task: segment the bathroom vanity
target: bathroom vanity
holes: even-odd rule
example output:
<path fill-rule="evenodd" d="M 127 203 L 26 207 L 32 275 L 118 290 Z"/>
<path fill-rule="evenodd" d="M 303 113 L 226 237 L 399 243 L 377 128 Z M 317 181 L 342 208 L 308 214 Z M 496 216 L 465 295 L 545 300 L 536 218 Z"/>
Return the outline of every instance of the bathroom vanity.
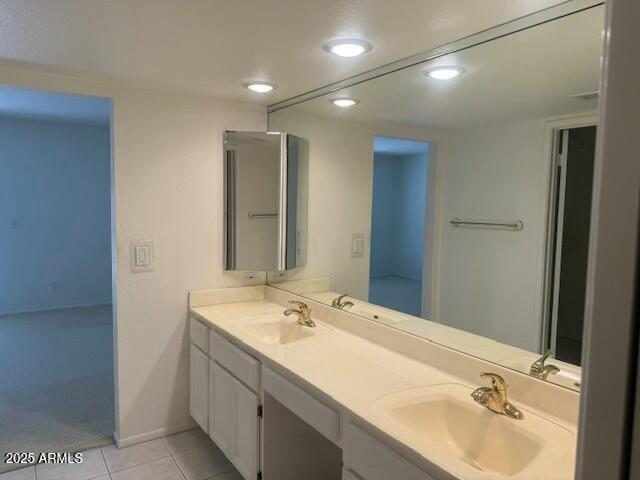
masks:
<path fill-rule="evenodd" d="M 265 271 L 268 285 L 191 294 L 191 408 L 193 417 L 249 480 L 261 475 L 267 480 L 511 479 L 546 480 L 573 479 L 581 369 L 600 78 L 604 8 L 599 0 L 573 0 L 269 106 L 268 132 L 226 132 L 225 137 L 224 269 L 228 271 Z M 301 305 L 302 326 L 285 313 L 291 301 L 302 302 L 313 310 L 309 318 Z"/>
<path fill-rule="evenodd" d="M 507 478 L 520 479 L 573 479 L 578 394 L 490 364 L 397 331 L 390 337 L 383 326 L 309 300 L 316 327 L 304 327 L 282 313 L 297 297 L 267 285 L 196 292 L 190 294 L 191 415 L 247 480 L 257 478 L 271 479 L 426 480 Z M 519 421 L 493 412 L 471 400 L 471 391 L 487 384 L 478 374 L 487 370 L 503 375 L 509 383 L 510 401 L 523 412 L 524 418 Z"/>

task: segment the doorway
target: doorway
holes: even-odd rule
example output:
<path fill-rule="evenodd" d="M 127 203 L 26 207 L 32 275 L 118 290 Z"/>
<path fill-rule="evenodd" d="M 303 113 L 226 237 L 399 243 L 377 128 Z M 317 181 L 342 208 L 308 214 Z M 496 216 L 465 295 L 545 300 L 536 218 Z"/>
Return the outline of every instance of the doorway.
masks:
<path fill-rule="evenodd" d="M 597 127 L 592 125 L 561 129 L 556 131 L 555 180 L 552 202 L 554 209 L 552 226 L 550 291 L 551 295 L 549 309 L 550 326 L 547 347 L 557 359 L 576 365 L 581 364 L 589 241 Z"/>
<path fill-rule="evenodd" d="M 111 168 L 111 103 L 109 99 L 0 87 L 0 413 L 0 452 L 48 452 L 77 451 L 111 443 L 115 425 L 112 283 Z M 1 463 L 0 472 L 16 466 Z"/>
<path fill-rule="evenodd" d="M 429 143 L 421 141 L 375 136 L 374 143 L 371 243 L 370 256 L 369 302 L 416 316 L 422 316 L 423 280 L 423 260 L 425 248 L 425 226 L 427 191 L 427 179 L 429 168 Z"/>

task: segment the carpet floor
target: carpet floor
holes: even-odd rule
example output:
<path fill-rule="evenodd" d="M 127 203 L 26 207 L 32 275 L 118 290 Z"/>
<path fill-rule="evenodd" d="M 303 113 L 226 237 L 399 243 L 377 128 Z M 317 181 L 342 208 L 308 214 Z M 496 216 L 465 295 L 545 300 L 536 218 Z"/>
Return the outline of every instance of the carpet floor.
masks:
<path fill-rule="evenodd" d="M 53 452 L 82 450 L 111 443 L 114 427 L 113 336 L 111 306 L 100 306 L 5 316 L 0 317 L 0 452 Z M 12 466 L 4 464 L 4 454 L 0 463 L 0 472 L 10 470 Z"/>

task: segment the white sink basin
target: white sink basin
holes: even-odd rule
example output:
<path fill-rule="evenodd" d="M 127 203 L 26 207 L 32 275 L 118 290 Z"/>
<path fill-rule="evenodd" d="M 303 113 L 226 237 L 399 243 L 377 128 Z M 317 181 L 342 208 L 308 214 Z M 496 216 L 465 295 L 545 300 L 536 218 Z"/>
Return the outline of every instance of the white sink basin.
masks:
<path fill-rule="evenodd" d="M 313 336 L 316 332 L 316 328 L 299 325 L 296 320 L 280 315 L 272 315 L 274 316 L 261 317 L 243 320 L 237 323 L 238 329 L 260 341 L 263 343 L 271 345 L 283 345 L 298 341 Z"/>
<path fill-rule="evenodd" d="M 395 394 L 379 399 L 374 407 L 386 416 L 400 438 L 426 457 L 436 461 L 441 467 L 466 479 L 505 478 L 539 480 L 572 479 L 575 450 L 575 433 L 551 421 L 524 409 L 524 420 L 515 420 L 492 412 L 470 399 L 471 389 L 460 384 L 444 384 Z"/>

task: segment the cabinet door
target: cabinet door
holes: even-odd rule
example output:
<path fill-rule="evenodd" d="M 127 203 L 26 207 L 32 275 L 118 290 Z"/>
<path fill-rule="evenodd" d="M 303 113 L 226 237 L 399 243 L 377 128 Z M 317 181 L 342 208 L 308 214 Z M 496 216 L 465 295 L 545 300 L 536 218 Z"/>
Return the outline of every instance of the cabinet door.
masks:
<path fill-rule="evenodd" d="M 259 424 L 258 411 L 259 401 L 257 396 L 216 363 L 211 361 L 209 372 L 210 377 L 209 386 L 210 411 L 209 420 L 209 435 L 246 480 L 253 480 L 257 478 L 259 467 Z"/>
<path fill-rule="evenodd" d="M 191 344 L 190 351 L 190 413 L 192 417 L 206 433 L 208 429 L 208 400 L 209 360 L 207 356 L 193 344 Z"/>
<path fill-rule="evenodd" d="M 217 363 L 210 361 L 209 376 L 209 434 L 212 439 L 230 460 L 235 453 L 233 449 L 234 445 L 236 408 L 235 395 L 235 391 L 232 377 L 223 370 Z"/>
<path fill-rule="evenodd" d="M 236 390 L 237 419 L 236 456 L 232 461 L 238 470 L 246 480 L 250 480 L 257 479 L 259 468 L 259 428 L 260 420 L 258 416 L 259 399 L 254 393 L 238 381 L 234 379 Z"/>

